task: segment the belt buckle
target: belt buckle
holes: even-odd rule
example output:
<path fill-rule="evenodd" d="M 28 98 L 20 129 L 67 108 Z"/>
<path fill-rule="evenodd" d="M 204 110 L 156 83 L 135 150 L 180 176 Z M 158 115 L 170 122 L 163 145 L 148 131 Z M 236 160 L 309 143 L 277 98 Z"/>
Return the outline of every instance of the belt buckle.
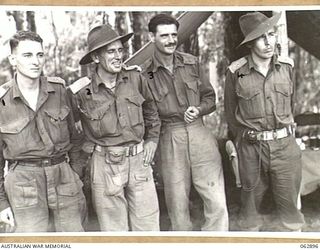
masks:
<path fill-rule="evenodd" d="M 50 165 L 50 160 L 48 159 L 44 159 L 46 160 L 42 160 L 42 164 L 47 166 Z"/>
<path fill-rule="evenodd" d="M 273 133 L 273 138 L 274 140 L 278 138 L 278 135 L 276 130 L 274 130 Z"/>

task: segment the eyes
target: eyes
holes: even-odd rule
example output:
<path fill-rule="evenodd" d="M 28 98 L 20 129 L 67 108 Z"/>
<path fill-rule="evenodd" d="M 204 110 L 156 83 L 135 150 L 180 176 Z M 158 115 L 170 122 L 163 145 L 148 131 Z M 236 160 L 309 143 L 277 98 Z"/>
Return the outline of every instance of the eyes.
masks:
<path fill-rule="evenodd" d="M 271 32 L 268 32 L 262 35 L 260 38 L 261 39 L 273 38 L 276 37 L 276 33 L 273 31 L 269 31 Z"/>
<path fill-rule="evenodd" d="M 31 53 L 24 53 L 22 56 L 26 58 L 31 59 L 33 56 L 33 54 Z M 44 58 L 44 53 L 39 53 L 36 55 L 38 59 L 40 59 Z"/>
<path fill-rule="evenodd" d="M 166 38 L 172 37 L 170 38 L 174 39 L 177 38 L 177 33 L 173 33 L 169 34 L 161 34 L 160 37 L 165 39 Z"/>
<path fill-rule="evenodd" d="M 106 50 L 106 53 L 109 55 L 118 54 L 122 54 L 124 52 L 124 48 L 119 48 L 117 49 L 110 49 Z"/>

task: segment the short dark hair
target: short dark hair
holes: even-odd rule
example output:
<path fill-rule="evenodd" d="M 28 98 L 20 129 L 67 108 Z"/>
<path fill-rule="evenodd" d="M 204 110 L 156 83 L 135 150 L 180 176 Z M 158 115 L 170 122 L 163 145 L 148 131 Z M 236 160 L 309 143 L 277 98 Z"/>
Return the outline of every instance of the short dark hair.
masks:
<path fill-rule="evenodd" d="M 42 46 L 43 40 L 37 33 L 30 31 L 19 31 L 14 35 L 13 35 L 9 42 L 10 44 L 11 52 L 15 51 L 14 50 L 18 45 L 20 41 L 27 41 L 25 40 L 35 41 L 41 43 Z"/>
<path fill-rule="evenodd" d="M 176 25 L 178 31 L 179 27 L 179 23 L 175 18 L 170 15 L 166 14 L 158 14 L 151 18 L 148 25 L 149 32 L 156 33 L 157 29 L 157 26 L 160 25 L 165 24 L 163 25 L 168 25 L 172 24 Z"/>

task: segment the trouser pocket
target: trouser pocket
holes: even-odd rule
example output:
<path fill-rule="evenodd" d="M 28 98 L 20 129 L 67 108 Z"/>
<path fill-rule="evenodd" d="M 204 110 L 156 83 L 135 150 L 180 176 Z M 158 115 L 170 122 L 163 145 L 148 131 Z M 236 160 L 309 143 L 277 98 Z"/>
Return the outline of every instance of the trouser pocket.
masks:
<path fill-rule="evenodd" d="M 152 169 L 150 168 L 146 168 L 145 171 L 139 172 L 134 175 L 136 192 L 135 193 L 136 197 L 135 201 L 136 215 L 138 218 L 143 217 L 145 217 L 155 213 L 158 211 L 158 203 L 157 194 L 155 188 L 155 186 L 152 174 Z"/>
<path fill-rule="evenodd" d="M 7 188 L 5 189 L 7 190 L 11 190 L 11 192 L 9 191 L 8 194 L 11 205 L 12 206 L 18 208 L 24 208 L 33 206 L 37 206 L 38 202 L 38 193 L 36 181 L 34 178 L 33 180 L 26 182 L 22 182 L 6 183 Z M 12 185 L 10 189 L 7 185 Z"/>

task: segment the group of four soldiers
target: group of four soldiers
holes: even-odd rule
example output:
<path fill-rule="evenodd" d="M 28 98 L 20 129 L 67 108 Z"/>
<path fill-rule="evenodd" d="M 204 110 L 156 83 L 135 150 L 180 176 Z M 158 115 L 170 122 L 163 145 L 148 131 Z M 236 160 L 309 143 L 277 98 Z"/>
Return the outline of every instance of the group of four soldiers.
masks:
<path fill-rule="evenodd" d="M 227 231 L 229 227 L 222 163 L 217 143 L 211 131 L 203 125 L 202 116 L 213 112 L 216 107 L 215 93 L 197 58 L 191 55 L 177 51 L 179 23 L 170 15 L 160 14 L 153 17 L 148 25 L 154 52 L 141 67 L 128 67 L 123 64 L 124 44 L 131 38 L 132 33 L 120 36 L 108 25 L 101 25 L 94 28 L 88 34 L 88 50 L 80 61 L 80 65 L 95 64 L 90 76 L 81 78 L 67 87 L 61 78 L 41 76 L 45 60 L 41 38 L 33 32 L 20 31 L 10 40 L 11 52 L 9 59 L 16 72 L 14 78 L 0 87 L 2 106 L 0 110 L 0 176 L 0 220 L 7 225 L 8 231 L 23 232 L 45 232 L 52 223 L 55 231 L 83 231 L 86 218 L 86 203 L 79 174 L 79 155 L 86 153 L 89 157 L 92 202 L 102 231 L 159 231 L 159 205 L 153 177 L 151 163 L 157 150 L 164 186 L 165 199 L 172 230 L 193 230 L 189 210 L 189 195 L 192 184 L 203 201 L 204 223 L 200 229 L 210 231 Z M 275 201 L 283 224 L 288 230 L 299 230 L 303 223 L 303 217 L 296 205 L 301 175 L 300 155 L 291 130 L 292 120 L 291 98 L 293 91 L 292 67 L 275 56 L 275 26 L 278 16 L 268 18 L 257 11 L 241 17 L 240 24 L 245 37 L 244 43 L 252 50 L 249 56 L 231 64 L 227 73 L 225 97 L 226 116 L 239 152 L 242 187 L 242 205 L 238 223 L 246 230 L 260 230 L 259 211 L 260 200 L 269 184 L 274 188 Z M 4 176 L 5 161 L 8 161 L 8 173 Z M 270 103 L 264 100 L 264 95 L 270 95 Z M 278 138 L 268 138 L 269 131 Z M 248 142 L 247 137 L 253 135 L 255 139 Z M 85 138 L 79 136 L 79 127 Z"/>

